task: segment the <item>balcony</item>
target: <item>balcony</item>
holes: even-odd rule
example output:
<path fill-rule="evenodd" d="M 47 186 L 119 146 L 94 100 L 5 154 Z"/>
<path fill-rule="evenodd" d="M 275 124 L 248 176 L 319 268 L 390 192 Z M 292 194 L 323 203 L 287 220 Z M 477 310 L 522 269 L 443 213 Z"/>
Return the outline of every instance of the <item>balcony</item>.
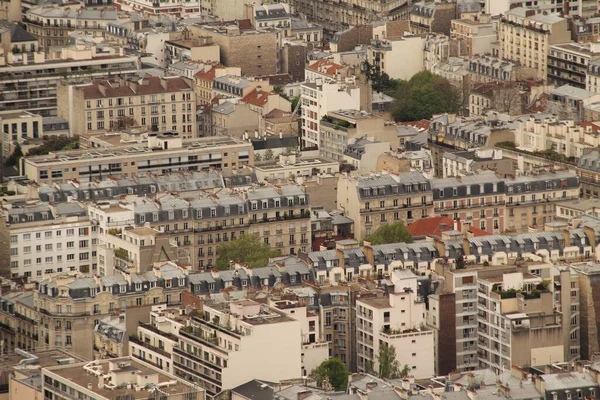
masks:
<path fill-rule="evenodd" d="M 139 339 L 139 337 L 135 335 L 130 335 L 129 337 L 129 341 L 136 344 L 141 346 L 149 350 L 157 353 L 161 355 L 170 359 L 171 358 L 171 354 L 160 348 L 152 345 Z"/>

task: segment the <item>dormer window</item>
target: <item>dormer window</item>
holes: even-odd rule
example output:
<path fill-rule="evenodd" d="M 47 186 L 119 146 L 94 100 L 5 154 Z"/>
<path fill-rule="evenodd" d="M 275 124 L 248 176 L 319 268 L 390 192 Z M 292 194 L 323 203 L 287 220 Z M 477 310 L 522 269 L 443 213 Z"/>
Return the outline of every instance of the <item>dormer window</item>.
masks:
<path fill-rule="evenodd" d="M 241 282 L 242 286 L 245 287 L 247 286 L 248 282 L 246 279 L 243 279 Z"/>
<path fill-rule="evenodd" d="M 262 203 L 262 209 L 264 209 L 268 208 L 268 202 L 267 200 L 263 200 Z"/>
<path fill-rule="evenodd" d="M 276 208 L 280 207 L 280 199 L 275 199 L 274 204 L 274 205 Z"/>
<path fill-rule="evenodd" d="M 211 217 L 216 217 L 217 215 L 216 208 L 211 208 Z"/>
<path fill-rule="evenodd" d="M 174 211 L 170 211 L 169 210 L 168 215 L 169 220 L 173 220 L 174 218 Z"/>
<path fill-rule="evenodd" d="M 135 291 L 140 291 L 142 290 L 142 286 L 141 283 L 135 283 Z"/>
<path fill-rule="evenodd" d="M 155 221 L 155 222 L 159 220 L 159 213 L 157 212 L 153 212 L 153 221 Z"/>
<path fill-rule="evenodd" d="M 183 210 L 182 213 L 183 218 L 188 218 L 188 210 Z"/>
<path fill-rule="evenodd" d="M 127 285 L 120 285 L 120 293 L 125 293 L 127 290 Z"/>
<path fill-rule="evenodd" d="M 238 213 L 240 214 L 244 214 L 245 211 L 244 206 L 243 204 L 242 204 L 238 206 Z"/>
<path fill-rule="evenodd" d="M 178 281 L 178 285 L 179 287 L 183 287 L 185 284 L 185 279 L 183 278 L 179 278 Z"/>
<path fill-rule="evenodd" d="M 256 201 L 252 201 L 251 204 L 252 210 L 257 210 L 257 203 Z"/>
<path fill-rule="evenodd" d="M 165 283 L 165 287 L 167 288 L 171 288 L 172 286 L 172 282 L 169 278 L 169 280 L 166 280 Z"/>
<path fill-rule="evenodd" d="M 208 286 L 209 290 L 211 291 L 215 290 L 215 283 L 209 283 Z"/>
<path fill-rule="evenodd" d="M 202 218 L 202 211 L 203 210 L 199 209 L 197 210 L 196 211 L 196 216 L 198 219 Z"/>

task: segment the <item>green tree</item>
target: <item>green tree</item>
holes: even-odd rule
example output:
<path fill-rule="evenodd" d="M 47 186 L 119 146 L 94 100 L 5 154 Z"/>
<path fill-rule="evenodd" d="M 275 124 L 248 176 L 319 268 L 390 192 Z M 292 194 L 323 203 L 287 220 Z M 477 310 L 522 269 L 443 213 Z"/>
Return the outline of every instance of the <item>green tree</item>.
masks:
<path fill-rule="evenodd" d="M 396 121 L 410 121 L 431 118 L 433 114 L 448 112 L 459 112 L 462 106 L 462 97 L 461 92 L 450 84 L 448 80 L 440 76 L 432 74 L 428 71 L 424 71 L 414 75 L 409 81 L 398 81 L 395 83 L 394 104 L 392 108 L 392 113 Z"/>
<path fill-rule="evenodd" d="M 300 96 L 298 95 L 291 100 L 291 107 L 292 111 L 296 110 L 296 107 L 300 107 L 298 111 L 298 114 L 301 115 L 302 107 L 300 101 Z"/>
<path fill-rule="evenodd" d="M 402 221 L 399 221 L 392 224 L 387 224 L 383 225 L 377 229 L 374 233 L 367 238 L 368 241 L 375 245 L 391 243 L 398 243 L 402 242 L 407 243 L 412 243 L 413 241 L 412 235 L 409 233 Z"/>
<path fill-rule="evenodd" d="M 254 156 L 254 161 L 256 162 L 260 162 L 262 161 L 262 157 L 260 153 L 256 153 Z"/>
<path fill-rule="evenodd" d="M 9 156 L 5 162 L 5 166 L 10 167 L 17 165 L 21 157 L 23 157 L 23 153 L 20 145 L 16 145 L 15 149 L 11 155 Z"/>
<path fill-rule="evenodd" d="M 376 357 L 378 364 L 378 376 L 383 379 L 395 379 L 401 377 L 400 365 L 396 357 L 396 351 L 395 346 L 382 343 L 379 347 L 379 351 Z"/>
<path fill-rule="evenodd" d="M 220 270 L 228 270 L 231 261 L 240 261 L 254 268 L 265 267 L 268 263 L 270 257 L 274 257 L 280 255 L 280 250 L 270 248 L 267 244 L 263 243 L 258 236 L 251 234 L 243 234 L 238 239 L 231 241 L 222 243 L 217 250 L 218 256 L 215 267 Z"/>
<path fill-rule="evenodd" d="M 456 264 L 456 269 L 464 269 L 466 266 L 465 258 L 462 252 L 459 251 L 455 260 Z"/>
<path fill-rule="evenodd" d="M 405 364 L 403 368 L 400 372 L 400 378 L 405 378 L 409 376 L 411 370 L 408 364 Z"/>
<path fill-rule="evenodd" d="M 319 387 L 323 387 L 323 382 L 326 381 L 337 391 L 344 391 L 347 389 L 348 379 L 348 371 L 344 363 L 337 358 L 331 358 L 324 361 L 309 374 L 316 382 Z"/>
<path fill-rule="evenodd" d="M 71 150 L 79 148 L 79 140 L 78 136 L 70 137 L 62 136 L 57 137 L 43 137 L 43 144 L 29 150 L 27 155 L 44 155 L 50 152 L 65 150 Z"/>
<path fill-rule="evenodd" d="M 270 149 L 269 149 L 265 152 L 264 157 L 264 159 L 265 161 L 269 161 L 274 159 L 274 154 L 272 150 Z"/>

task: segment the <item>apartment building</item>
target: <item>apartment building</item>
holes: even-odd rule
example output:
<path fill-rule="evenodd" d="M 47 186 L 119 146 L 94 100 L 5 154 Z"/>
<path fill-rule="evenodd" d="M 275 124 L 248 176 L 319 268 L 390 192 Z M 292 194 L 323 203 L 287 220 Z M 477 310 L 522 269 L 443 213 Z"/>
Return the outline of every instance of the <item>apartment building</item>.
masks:
<path fill-rule="evenodd" d="M 462 176 L 481 170 L 493 170 L 500 176 L 506 176 L 514 173 L 515 171 L 513 160 L 504 158 L 501 149 L 492 149 L 482 150 L 478 149 L 473 151 L 468 151 L 448 152 L 443 155 L 443 177 Z"/>
<path fill-rule="evenodd" d="M 141 321 L 137 327 L 136 333 L 129 338 L 129 353 L 132 358 L 139 359 L 171 374 L 175 373 L 172 356 L 175 351 L 174 350 L 179 344 L 178 332 L 188 325 L 189 316 L 185 314 L 185 310 L 178 307 L 168 307 L 165 305 L 154 305 L 150 314 L 150 321 L 147 323 Z"/>
<path fill-rule="evenodd" d="M 114 5 L 116 9 L 126 11 L 135 11 L 149 16 L 166 14 L 167 15 L 172 15 L 175 17 L 183 17 L 193 15 L 197 15 L 200 13 L 202 0 L 188 1 L 155 2 L 148 0 L 114 0 Z"/>
<path fill-rule="evenodd" d="M 196 95 L 196 101 L 198 105 L 210 104 L 213 97 L 213 79 L 228 75 L 233 76 L 241 76 L 241 69 L 238 67 L 225 67 L 219 64 L 207 67 L 207 70 L 198 72 L 194 76 L 194 82 L 195 84 L 194 91 Z"/>
<path fill-rule="evenodd" d="M 392 347 L 396 348 L 396 359 L 403 368 L 407 364 L 410 369 L 409 374 L 417 379 L 433 376 L 434 372 L 434 331 L 424 328 L 425 318 L 425 303 L 419 292 L 417 278 L 409 269 L 395 269 L 390 274 L 390 278 L 393 288 L 388 295 L 381 298 L 361 298 L 356 301 L 357 357 L 357 365 L 359 373 L 372 369 L 377 370 L 379 366 L 379 357 L 381 346 Z"/>
<path fill-rule="evenodd" d="M 219 46 L 221 63 L 229 67 L 239 67 L 244 76 L 261 76 L 277 74 L 281 70 L 280 50 L 283 33 L 280 29 L 267 27 L 252 29 L 247 29 L 248 27 L 240 26 L 240 22 L 236 21 L 232 26 L 221 22 L 208 25 L 189 25 L 190 39 L 196 39 L 202 37 L 210 37 L 213 43 Z"/>
<path fill-rule="evenodd" d="M 301 335 L 300 322 L 278 309 L 249 300 L 239 300 L 226 303 L 204 303 L 202 314 L 198 317 L 193 317 L 190 326 L 179 330 L 179 346 L 174 348 L 173 361 L 176 376 L 202 386 L 211 399 L 223 390 L 234 388 L 254 378 L 272 382 L 298 378 L 301 371 Z M 251 368 L 260 359 L 261 369 Z M 280 362 L 283 355 L 286 362 Z"/>
<path fill-rule="evenodd" d="M 479 55 L 489 54 L 492 43 L 498 41 L 497 30 L 497 26 L 496 22 L 492 20 L 490 14 L 480 14 L 471 19 L 460 19 L 451 21 L 450 37 L 458 40 L 462 45 L 466 45 L 466 55 L 470 58 Z"/>
<path fill-rule="evenodd" d="M 150 132 L 147 147 L 136 145 L 120 145 L 103 149 L 68 151 L 47 155 L 26 157 L 22 159 L 21 170 L 22 174 L 37 182 L 58 183 L 74 180 L 81 182 L 90 182 L 97 178 L 116 177 L 131 177 L 151 173 L 164 173 L 189 170 L 200 170 L 214 167 L 229 172 L 253 163 L 253 152 L 249 143 L 227 137 L 193 139 L 184 141 L 176 132 L 155 133 Z"/>
<path fill-rule="evenodd" d="M 107 23 L 115 22 L 122 18 L 126 18 L 126 15 L 119 15 L 119 12 L 113 9 L 84 9 L 78 10 L 74 7 L 51 5 L 43 5 L 38 7 L 33 7 L 26 11 L 23 19 L 28 31 L 36 38 L 41 48 L 48 54 L 51 50 L 52 46 L 64 46 L 68 44 L 69 34 L 77 30 L 82 31 L 87 35 L 98 38 L 104 38 L 106 34 Z"/>
<path fill-rule="evenodd" d="M 38 346 L 37 315 L 34 305 L 34 295 L 32 290 L 26 290 L 22 289 L 3 294 L 0 303 L 0 354 L 4 355 L 14 353 L 15 349 L 20 349 L 30 351 L 35 350 Z"/>
<path fill-rule="evenodd" d="M 119 398 L 125 398 L 138 400 L 159 396 L 168 400 L 180 400 L 189 399 L 204 400 L 205 392 L 202 388 L 146 363 L 142 363 L 128 357 L 100 360 L 47 367 L 42 369 L 40 391 L 49 399 L 59 399 L 65 396 L 86 397 L 92 400 L 109 400 Z"/>
<path fill-rule="evenodd" d="M 506 213 L 505 202 L 505 181 L 491 171 L 483 171 L 477 174 L 462 177 L 458 176 L 450 178 L 438 179 L 432 179 L 431 185 L 435 207 L 434 211 L 436 216 L 448 216 L 456 220 L 460 219 L 465 228 L 474 228 L 488 232 L 499 233 L 505 229 L 505 217 Z"/>
<path fill-rule="evenodd" d="M 205 269 L 213 266 L 217 258 L 217 248 L 221 243 L 236 239 L 246 233 L 257 234 L 263 242 L 280 251 L 282 255 L 291 255 L 310 250 L 311 229 L 309 199 L 301 185 L 289 185 L 260 187 L 242 191 L 236 190 L 224 190 L 217 194 L 198 194 L 186 193 L 185 198 L 174 194 L 164 193 L 154 197 L 140 198 L 108 206 L 98 205 L 90 208 L 90 216 L 98 219 L 101 230 L 98 252 L 99 256 L 99 269 L 108 274 L 113 266 L 125 270 L 132 268 L 140 273 L 144 272 L 151 262 L 166 260 L 186 260 L 197 269 Z M 160 257 L 166 258 L 157 258 L 156 249 L 160 249 Z"/>
<path fill-rule="evenodd" d="M 585 80 L 586 84 L 585 89 L 591 92 L 598 93 L 600 92 L 600 60 L 596 59 L 589 62 L 588 67 L 585 73 Z"/>
<path fill-rule="evenodd" d="M 380 73 L 386 73 L 390 78 L 395 79 L 409 80 L 414 75 L 424 69 L 423 56 L 423 50 L 425 46 L 426 38 L 424 35 L 406 35 L 399 38 L 389 39 L 380 39 L 372 40 L 368 49 L 367 60 L 374 70 Z M 404 63 L 397 63 L 398 57 L 406 57 Z"/>
<path fill-rule="evenodd" d="M 452 20 L 456 19 L 456 4 L 451 2 L 445 2 L 436 3 L 423 1 L 413 4 L 410 14 L 410 29 L 413 34 L 436 33 L 442 33 L 449 37 L 450 34 Z"/>
<path fill-rule="evenodd" d="M 142 79 L 127 79 L 120 77 L 113 80 L 101 80 L 86 84 L 60 84 L 57 89 L 58 115 L 68 120 L 71 131 L 85 134 L 96 133 L 133 126 L 141 126 L 153 131 L 178 131 L 182 138 L 188 139 L 197 137 L 195 119 L 196 101 L 193 90 L 183 77 L 162 77 L 147 76 Z"/>
<path fill-rule="evenodd" d="M 127 76 L 137 72 L 139 65 L 137 57 L 124 54 L 123 49 L 110 46 L 105 44 L 101 46 L 78 40 L 75 46 L 56 47 L 52 46 L 47 55 L 42 52 L 28 52 L 15 55 L 9 54 L 7 58 L 0 57 L 0 115 L 18 112 L 27 111 L 44 116 L 57 116 L 57 84 L 61 80 L 101 77 L 118 73 L 122 76 Z"/>
<path fill-rule="evenodd" d="M 539 227 L 553 221 L 556 215 L 556 201 L 579 199 L 579 178 L 575 173 L 565 170 L 560 171 L 534 171 L 527 175 L 523 175 L 505 180 L 507 206 L 506 207 L 507 222 L 505 226 L 507 230 L 519 232 L 525 231 L 531 227 Z"/>
<path fill-rule="evenodd" d="M 342 161 L 347 147 L 361 138 L 368 137 L 379 142 L 388 144 L 388 148 L 397 148 L 398 138 L 397 127 L 393 124 L 385 121 L 383 117 L 354 109 L 346 110 L 339 110 L 335 111 L 330 111 L 321 119 L 319 127 L 319 152 L 322 156 L 330 158 L 335 160 Z"/>
<path fill-rule="evenodd" d="M 39 345 L 65 349 L 91 360 L 94 353 L 94 328 L 99 325 L 100 321 L 118 310 L 124 311 L 131 308 L 134 314 L 138 311 L 138 318 L 143 319 L 151 305 L 160 303 L 175 304 L 181 302 L 181 294 L 188 286 L 187 275 L 182 268 L 172 263 L 165 263 L 154 267 L 152 271 L 140 275 L 123 273 L 102 277 L 79 274 L 57 273 L 45 276 L 34 295 L 34 300 L 39 323 L 38 327 Z"/>
<path fill-rule="evenodd" d="M 555 115 L 538 113 L 534 116 L 526 116 L 515 119 L 517 125 L 514 131 L 514 141 L 517 146 L 530 151 L 542 151 L 549 149 L 579 161 L 587 149 L 600 145 L 596 135 L 571 119 L 561 119 Z"/>
<path fill-rule="evenodd" d="M 97 239 L 96 231 L 87 215 L 86 209 L 77 203 L 63 203 L 57 204 L 39 203 L 34 205 L 13 208 L 6 211 L 6 222 L 10 237 L 10 272 L 12 277 L 24 277 L 38 281 L 46 274 L 58 272 L 78 271 L 84 273 L 95 273 L 97 269 L 95 260 L 96 256 L 95 247 Z"/>
<path fill-rule="evenodd" d="M 94 328 L 94 340 L 93 338 L 94 359 L 101 359 L 125 357 L 129 354 L 126 345 L 127 328 L 126 327 L 126 313 L 115 313 L 99 321 Z"/>
<path fill-rule="evenodd" d="M 504 81 L 516 81 L 535 76 L 535 72 L 533 69 L 529 70 L 516 61 L 509 61 L 488 55 L 482 56 L 474 56 L 469 59 L 468 68 L 470 80 L 474 83 L 482 83 Z"/>
<path fill-rule="evenodd" d="M 559 43 L 551 46 L 548 56 L 548 82 L 557 86 L 568 85 L 586 90 L 587 85 L 589 81 L 586 74 L 592 63 L 600 58 L 600 45 L 597 43 Z"/>
<path fill-rule="evenodd" d="M 565 356 L 564 326 L 561 321 L 565 317 L 554 308 L 553 294 L 541 277 L 520 271 L 492 276 L 478 278 L 478 316 L 477 320 L 479 341 L 478 352 L 480 367 L 501 371 L 509 365 L 540 365 L 569 361 Z M 561 309 L 570 308 L 570 304 L 563 304 Z"/>
<path fill-rule="evenodd" d="M 597 149 L 586 149 L 580 159 L 578 163 L 581 191 L 581 195 L 585 198 L 598 198 L 599 194 L 600 178 L 600 164 L 598 161 L 600 154 Z"/>
<path fill-rule="evenodd" d="M 438 288 L 436 292 L 428 296 L 427 324 L 434 332 L 434 337 L 436 361 L 435 371 L 437 375 L 455 371 L 471 371 L 477 369 L 479 365 L 477 351 L 478 345 L 477 328 L 477 294 L 476 290 L 477 270 L 451 269 L 442 264 L 440 273 L 444 278 L 443 282 Z"/>
<path fill-rule="evenodd" d="M 201 37 L 193 40 L 178 39 L 165 41 L 165 60 L 166 66 L 170 66 L 178 62 L 193 61 L 199 61 L 213 63 L 220 63 L 220 50 L 218 45 L 212 43 L 211 37 Z"/>
<path fill-rule="evenodd" d="M 383 2 L 372 0 L 353 0 L 347 3 L 325 2 L 318 0 L 292 0 L 290 3 L 292 13 L 299 13 L 307 16 L 307 18 L 322 26 L 324 30 L 332 33 L 342 31 L 354 26 L 366 25 L 373 21 L 377 20 L 384 15 L 394 20 L 403 20 L 408 19 L 408 13 L 410 10 L 409 3 L 402 0 L 391 0 Z"/>
<path fill-rule="evenodd" d="M 500 40 L 500 57 L 509 61 L 520 62 L 523 66 L 535 69 L 537 79 L 548 80 L 548 69 L 547 58 L 550 53 L 550 46 L 556 44 L 570 42 L 570 32 L 568 31 L 567 20 L 556 14 L 541 13 L 537 14 L 535 10 L 522 7 L 507 10 L 501 18 L 498 32 Z"/>
<path fill-rule="evenodd" d="M 338 205 L 355 224 L 355 237 L 359 240 L 365 239 L 378 229 L 382 225 L 401 220 L 407 225 L 417 219 L 432 216 L 434 207 L 434 195 L 432 191 L 432 183 L 419 172 L 403 172 L 396 174 L 373 175 L 366 177 L 356 177 L 340 176 L 337 195 Z"/>
<path fill-rule="evenodd" d="M 339 171 L 339 162 L 334 160 L 322 157 L 301 157 L 293 153 L 287 154 L 281 153 L 277 159 L 254 164 L 253 169 L 259 182 L 267 181 L 271 183 L 277 183 L 281 184 L 293 179 L 302 182 L 313 180 L 321 173 L 336 175 Z"/>
<path fill-rule="evenodd" d="M 361 110 L 361 88 L 357 86 L 334 83 L 313 83 L 307 82 L 302 84 L 301 89 L 301 100 L 303 109 L 301 127 L 301 148 L 319 148 L 320 142 L 321 120 L 328 112 L 341 109 L 346 110 Z"/>

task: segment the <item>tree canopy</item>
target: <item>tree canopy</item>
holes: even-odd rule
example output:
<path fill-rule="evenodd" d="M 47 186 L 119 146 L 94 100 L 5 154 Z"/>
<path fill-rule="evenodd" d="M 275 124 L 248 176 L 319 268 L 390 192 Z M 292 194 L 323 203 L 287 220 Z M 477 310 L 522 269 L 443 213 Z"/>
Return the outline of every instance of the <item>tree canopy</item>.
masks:
<path fill-rule="evenodd" d="M 367 239 L 371 244 L 375 245 L 393 243 L 398 243 L 402 242 L 407 243 L 412 243 L 413 241 L 412 235 L 409 232 L 402 221 L 399 221 L 392 224 L 385 224 L 380 227 L 371 235 Z"/>
<path fill-rule="evenodd" d="M 331 358 L 324 361 L 311 372 L 310 376 L 315 379 L 317 386 L 322 387 L 325 380 L 337 391 L 345 391 L 348 383 L 348 371 L 345 364 L 339 358 Z"/>
<path fill-rule="evenodd" d="M 14 150 L 12 154 L 5 160 L 5 166 L 11 167 L 17 165 L 21 157 L 22 158 L 23 157 L 23 153 L 20 145 L 17 145 Z"/>
<path fill-rule="evenodd" d="M 79 149 L 79 140 L 78 136 L 71 137 L 63 136 L 59 136 L 57 137 L 44 137 L 42 145 L 33 148 L 28 151 L 28 155 L 32 156 L 35 155 L 44 155 L 55 151 L 70 150 Z"/>
<path fill-rule="evenodd" d="M 396 357 L 396 350 L 394 345 L 381 344 L 376 358 L 378 362 L 378 377 L 384 379 L 394 379 L 407 377 L 410 372 L 410 368 L 407 364 L 400 370 L 400 364 Z"/>
<path fill-rule="evenodd" d="M 279 250 L 273 249 L 267 244 L 263 243 L 258 236 L 251 234 L 243 234 L 238 239 L 228 242 L 223 242 L 217 249 L 218 256 L 215 267 L 220 270 L 224 270 L 228 269 L 230 265 L 230 261 L 239 261 L 254 268 L 265 267 L 268 263 L 270 257 L 274 257 L 280 254 Z"/>
<path fill-rule="evenodd" d="M 395 82 L 395 92 L 393 95 L 395 101 L 392 107 L 392 115 L 396 121 L 414 121 L 422 119 L 429 119 L 435 114 L 447 112 L 457 112 L 461 109 L 462 103 L 462 97 L 460 91 L 456 88 L 452 86 L 448 80 L 438 75 L 435 75 L 428 71 L 423 71 L 414 75 L 410 80 L 406 81 L 399 80 Z"/>

